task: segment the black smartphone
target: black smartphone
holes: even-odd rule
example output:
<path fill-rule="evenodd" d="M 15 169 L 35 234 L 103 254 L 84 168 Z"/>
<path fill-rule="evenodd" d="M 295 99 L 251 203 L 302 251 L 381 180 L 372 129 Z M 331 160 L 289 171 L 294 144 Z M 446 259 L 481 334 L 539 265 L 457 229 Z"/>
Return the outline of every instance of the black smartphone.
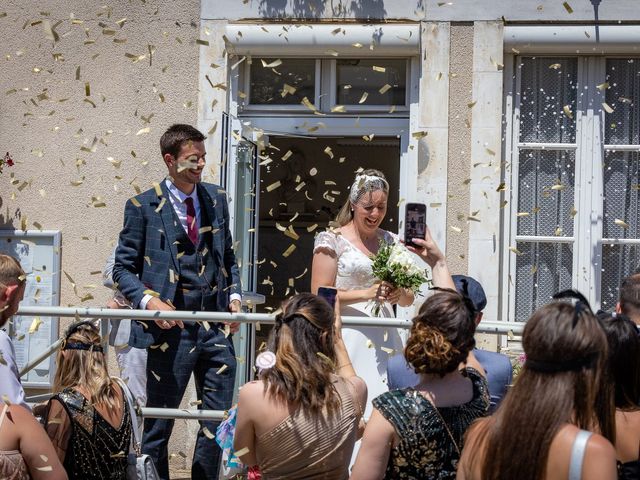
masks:
<path fill-rule="evenodd" d="M 413 238 L 418 238 L 422 239 L 425 238 L 426 228 L 426 205 L 421 203 L 409 203 L 406 205 L 405 216 L 405 221 L 404 225 L 405 231 L 405 244 L 409 246 L 418 247 L 412 241 Z"/>
<path fill-rule="evenodd" d="M 335 303 L 337 294 L 337 289 L 333 287 L 319 287 L 317 296 L 324 298 L 329 304 L 333 308 L 335 307 Z"/>

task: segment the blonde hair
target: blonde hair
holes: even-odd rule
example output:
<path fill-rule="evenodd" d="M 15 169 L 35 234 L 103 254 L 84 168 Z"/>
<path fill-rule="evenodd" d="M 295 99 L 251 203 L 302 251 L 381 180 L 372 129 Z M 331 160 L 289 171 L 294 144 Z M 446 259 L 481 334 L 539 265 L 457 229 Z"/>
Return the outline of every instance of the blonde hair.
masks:
<path fill-rule="evenodd" d="M 380 171 L 376 169 L 366 169 L 356 175 L 354 183 L 350 189 L 358 188 L 358 193 L 351 191 L 349 197 L 338 213 L 335 220 L 340 226 L 346 225 L 353 220 L 353 212 L 352 205 L 358 202 L 353 200 L 353 198 L 359 199 L 364 193 L 381 190 L 386 194 L 388 194 L 389 188 L 385 175 Z M 367 177 L 376 177 L 380 180 L 375 182 L 367 181 L 359 182 L 358 179 L 361 178 L 365 179 Z"/>
<path fill-rule="evenodd" d="M 105 356 L 101 349 L 101 339 L 98 328 L 90 322 L 86 321 L 72 324 L 67 331 L 62 348 L 58 351 L 57 360 L 57 368 L 53 388 L 56 393 L 68 388 L 81 386 L 88 392 L 91 403 L 95 405 L 101 405 L 111 407 L 119 407 L 120 403 L 116 392 L 115 383 L 108 374 Z M 101 350 L 91 348 L 88 350 L 64 349 L 66 343 L 78 343 L 90 345 Z"/>
<path fill-rule="evenodd" d="M 10 285 L 22 284 L 26 281 L 26 277 L 25 273 L 17 259 L 10 255 L 4 254 L 0 254 L 0 291 Z"/>

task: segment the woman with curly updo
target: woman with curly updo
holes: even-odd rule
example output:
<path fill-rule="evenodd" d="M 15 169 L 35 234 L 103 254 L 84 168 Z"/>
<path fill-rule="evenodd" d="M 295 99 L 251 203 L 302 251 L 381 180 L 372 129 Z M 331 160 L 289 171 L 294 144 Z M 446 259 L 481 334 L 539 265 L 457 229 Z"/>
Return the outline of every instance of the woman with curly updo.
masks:
<path fill-rule="evenodd" d="M 340 316 L 335 314 L 327 301 L 312 294 L 297 294 L 282 305 L 282 312 L 276 316 L 276 324 L 270 336 L 268 351 L 261 354 L 257 363 L 260 369 L 259 380 L 245 384 L 239 394 L 234 450 L 244 464 L 251 466 L 258 465 L 264 479 L 303 479 L 346 480 L 349 476 L 348 467 L 355 441 L 360 435 L 359 425 L 367 390 L 365 383 L 355 374 L 342 338 Z"/>
<path fill-rule="evenodd" d="M 473 356 L 475 326 L 473 305 L 469 299 L 454 291 L 441 290 L 425 301 L 413 323 L 404 356 L 420 376 L 420 382 L 414 387 L 384 393 L 373 400 L 374 410 L 366 428 L 361 446 L 351 479 L 454 479 L 465 432 L 473 421 L 486 414 L 489 406 L 488 386 L 482 368 Z"/>

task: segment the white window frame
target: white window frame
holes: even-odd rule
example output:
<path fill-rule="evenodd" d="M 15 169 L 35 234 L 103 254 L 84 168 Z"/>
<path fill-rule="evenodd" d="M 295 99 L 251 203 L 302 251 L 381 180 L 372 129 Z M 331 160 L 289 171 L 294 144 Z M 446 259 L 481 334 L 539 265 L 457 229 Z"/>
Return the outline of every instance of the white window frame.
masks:
<path fill-rule="evenodd" d="M 406 62 L 406 70 L 405 105 L 395 105 L 394 114 L 388 113 L 392 105 L 344 105 L 346 112 L 331 112 L 332 108 L 336 106 L 337 70 L 337 63 L 335 58 L 315 58 L 316 62 L 315 96 L 313 103 L 320 113 L 339 116 L 357 113 L 366 114 L 384 113 L 388 115 L 406 116 L 409 112 L 412 87 L 412 57 L 373 57 L 379 61 L 400 59 Z M 264 56 L 252 58 L 252 62 L 242 66 L 239 72 L 245 98 L 238 98 L 238 112 L 244 115 L 266 113 L 286 113 L 290 112 L 310 116 L 316 116 L 305 106 L 300 104 L 280 105 L 259 105 L 251 104 L 250 93 L 250 80 L 251 66 Z M 278 56 L 282 59 L 291 58 L 310 58 L 301 56 L 292 57 Z M 355 58 L 344 56 L 345 59 Z"/>
<path fill-rule="evenodd" d="M 637 54 L 607 54 L 599 56 L 583 56 L 564 53 L 546 52 L 540 56 L 528 53 L 522 56 L 578 58 L 577 72 L 576 135 L 574 144 L 532 144 L 519 141 L 519 116 L 520 74 L 517 65 L 518 55 L 505 55 L 505 138 L 504 143 L 505 159 L 508 166 L 504 178 L 508 189 L 503 198 L 509 202 L 503 210 L 502 222 L 504 229 L 503 256 L 501 282 L 502 302 L 502 318 L 512 322 L 515 318 L 516 255 L 508 248 L 516 245 L 516 241 L 560 242 L 573 244 L 572 286 L 586 295 L 595 311 L 601 306 L 602 246 L 606 244 L 640 245 L 640 239 L 613 239 L 603 240 L 603 218 L 604 212 L 603 171 L 604 154 L 606 150 L 627 151 L 640 151 L 640 145 L 604 145 L 605 112 L 601 104 L 605 101 L 605 93 L 594 87 L 606 81 L 606 61 L 610 58 L 640 58 Z M 540 149 L 545 148 L 575 152 L 575 193 L 574 204 L 579 213 L 575 215 L 573 237 L 533 237 L 517 235 L 518 184 L 519 149 Z"/>

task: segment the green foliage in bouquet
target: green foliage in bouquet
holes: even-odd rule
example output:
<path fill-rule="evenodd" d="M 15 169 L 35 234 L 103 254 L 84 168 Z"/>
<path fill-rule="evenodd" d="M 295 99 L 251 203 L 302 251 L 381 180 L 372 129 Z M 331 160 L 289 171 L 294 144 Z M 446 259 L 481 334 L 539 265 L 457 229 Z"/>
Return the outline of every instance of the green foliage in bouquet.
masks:
<path fill-rule="evenodd" d="M 420 289 L 421 285 L 429 281 L 424 270 L 418 267 L 415 263 L 410 253 L 405 246 L 399 243 L 389 243 L 381 241 L 377 254 L 372 256 L 372 270 L 375 277 L 381 281 L 385 281 L 399 288 L 406 288 L 412 290 L 415 294 Z"/>

